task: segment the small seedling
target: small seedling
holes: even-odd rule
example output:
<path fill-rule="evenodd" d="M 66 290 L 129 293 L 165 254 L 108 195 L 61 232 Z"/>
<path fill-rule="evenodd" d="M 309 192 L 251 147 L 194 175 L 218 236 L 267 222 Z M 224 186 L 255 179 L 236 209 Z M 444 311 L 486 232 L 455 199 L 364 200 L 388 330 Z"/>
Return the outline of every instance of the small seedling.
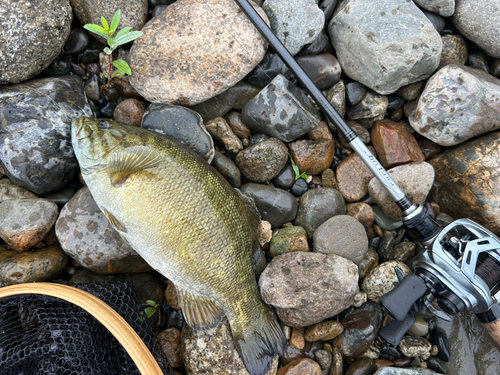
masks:
<path fill-rule="evenodd" d="M 299 168 L 298 167 L 295 163 L 291 155 L 289 153 L 289 155 L 291 162 L 292 167 L 295 173 L 295 180 L 298 180 L 299 178 L 303 178 L 304 180 L 308 178 L 308 175 L 305 173 L 300 174 Z"/>
<path fill-rule="evenodd" d="M 122 77 L 126 74 L 131 76 L 131 70 L 128 64 L 123 60 L 117 60 L 113 61 L 112 54 L 118 47 L 128 43 L 140 37 L 143 33 L 140 31 L 130 31 L 131 27 L 126 27 L 122 29 L 113 38 L 113 35 L 117 29 L 120 21 L 121 12 L 119 9 L 114 15 L 110 26 L 104 17 L 101 17 L 102 26 L 94 24 L 88 24 L 84 25 L 84 28 L 97 35 L 105 39 L 110 47 L 105 47 L 103 51 L 109 56 L 109 65 L 108 72 L 103 75 L 108 78 L 108 82 L 103 89 L 109 88 L 111 81 L 114 77 Z M 116 68 L 115 72 L 111 75 L 112 65 Z"/>
<path fill-rule="evenodd" d="M 149 307 L 146 307 L 142 313 L 142 320 L 146 320 L 146 317 L 144 317 L 144 313 L 147 317 L 147 318 L 151 318 L 157 310 L 159 315 L 158 322 L 158 324 L 161 320 L 161 316 L 160 307 L 156 302 L 151 300 L 147 300 L 146 303 Z"/>

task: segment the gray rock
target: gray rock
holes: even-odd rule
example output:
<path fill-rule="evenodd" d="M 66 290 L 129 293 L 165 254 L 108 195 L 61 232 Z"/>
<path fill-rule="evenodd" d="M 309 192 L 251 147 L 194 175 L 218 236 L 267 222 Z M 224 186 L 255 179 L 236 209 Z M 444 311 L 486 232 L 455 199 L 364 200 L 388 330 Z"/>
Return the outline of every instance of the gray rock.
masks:
<path fill-rule="evenodd" d="M 498 101 L 500 101 L 500 80 L 480 70 L 470 68 L 456 62 L 450 62 L 430 78 L 420 97 L 413 102 L 407 104 L 405 111 L 412 127 L 419 133 L 430 140 L 443 146 L 452 146 L 463 142 L 478 135 L 500 128 L 500 118 L 498 114 Z"/>
<path fill-rule="evenodd" d="M 499 41 L 500 29 L 500 24 L 498 20 L 500 17 L 500 6 L 496 0 L 456 0 L 456 6 L 452 21 L 461 34 L 475 43 L 485 51 L 490 56 L 496 58 L 500 58 L 500 45 Z"/>
<path fill-rule="evenodd" d="M 322 10 L 318 6 L 316 0 L 266 0 L 263 5 L 263 9 L 269 18 L 272 30 L 292 55 L 297 54 L 301 49 L 305 45 L 313 42 L 320 33 L 323 28 L 325 21 L 325 16 Z"/>
<path fill-rule="evenodd" d="M 217 151 L 215 151 L 215 155 L 211 165 L 218 170 L 223 176 L 231 185 L 232 187 L 239 188 L 241 185 L 241 173 L 234 163 L 229 158 Z"/>
<path fill-rule="evenodd" d="M 0 87 L 0 115 L 2 119 L 2 126 L 0 130 L 0 164 L 2 164 L 9 179 L 17 185 L 39 194 L 55 191 L 64 187 L 78 174 L 78 164 L 71 145 L 70 136 L 70 126 L 72 120 L 84 115 L 89 116 L 91 112 L 85 98 L 81 79 L 76 76 L 63 76 L 65 77 L 38 79 L 22 84 Z"/>
<path fill-rule="evenodd" d="M 404 336 L 399 343 L 398 347 L 403 355 L 409 357 L 415 357 L 423 355 L 426 353 L 430 352 L 431 348 L 431 344 L 425 339 L 421 337 Z"/>
<path fill-rule="evenodd" d="M 363 98 L 366 95 L 367 91 L 366 87 L 362 84 L 358 82 L 351 82 L 346 85 L 346 97 L 348 105 L 352 107 L 359 103 Z"/>
<path fill-rule="evenodd" d="M 0 19 L 2 20 L 0 28 L 0 39 L 2 43 L 0 50 L 0 84 L 17 83 L 28 80 L 46 68 L 60 53 L 71 31 L 72 10 L 68 0 L 54 0 L 50 1 L 38 0 L 3 1 L 0 6 Z"/>
<path fill-rule="evenodd" d="M 82 266 L 95 272 L 105 274 L 135 272 L 144 272 L 152 270 L 149 266 L 112 227 L 93 199 L 87 187 L 83 187 L 75 195 L 63 208 L 56 223 L 55 230 L 58 241 L 65 252 Z"/>
<path fill-rule="evenodd" d="M 277 314 L 281 321 L 290 327 L 304 327 L 312 325 L 334 316 L 354 303 L 354 297 L 358 291 L 358 274 L 357 267 L 354 263 L 339 256 L 305 252 L 292 252 L 275 257 L 261 275 L 259 282 L 262 299 L 267 303 L 274 306 Z"/>
<path fill-rule="evenodd" d="M 288 192 L 284 190 L 266 185 L 257 184 L 253 183 L 249 183 L 242 186 L 240 190 L 243 193 L 254 199 L 256 205 L 263 219 L 271 223 L 271 226 L 276 228 L 280 227 L 285 223 L 292 221 L 296 217 L 298 206 L 296 198 Z"/>
<path fill-rule="evenodd" d="M 141 127 L 165 135 L 182 143 L 202 157 L 210 164 L 213 159 L 215 152 L 213 140 L 204 125 L 201 116 L 196 112 L 190 109 L 179 106 L 167 104 L 151 104 L 147 109 L 144 115 Z"/>
<path fill-rule="evenodd" d="M 322 224 L 332 217 L 346 214 L 346 205 L 342 196 L 338 190 L 331 188 L 318 188 L 316 189 L 310 190 L 301 196 L 299 207 L 295 224 L 302 227 L 306 230 L 308 238 L 312 239 L 314 231 Z"/>
<path fill-rule="evenodd" d="M 403 225 L 402 221 L 400 220 L 398 221 L 388 217 L 378 205 L 373 205 L 371 206 L 375 215 L 375 222 L 381 229 L 390 230 L 394 230 L 402 227 Z"/>
<path fill-rule="evenodd" d="M 206 3 L 194 0 L 179 0 L 169 6 L 159 15 L 148 22 L 142 29 L 144 34 L 134 42 L 129 55 L 131 69 L 134 73 L 130 78 L 130 83 L 144 98 L 151 102 L 176 104 L 190 106 L 204 101 L 222 93 L 244 78 L 263 58 L 268 44 L 233 0 L 226 0 L 212 2 L 209 10 Z M 261 8 L 257 8 L 261 15 L 266 18 Z"/>
<path fill-rule="evenodd" d="M 332 87 L 327 91 L 325 96 L 330 103 L 339 114 L 341 117 L 345 117 L 346 107 L 346 89 L 343 80 L 341 80 Z M 332 128 L 332 124 L 328 121 L 328 125 Z"/>
<path fill-rule="evenodd" d="M 273 184 L 277 187 L 287 190 L 291 188 L 294 184 L 296 180 L 295 179 L 295 173 L 291 164 L 286 164 L 285 166 L 279 173 L 272 181 Z"/>
<path fill-rule="evenodd" d="M 235 162 L 243 175 L 250 181 L 260 183 L 266 182 L 277 176 L 278 174 L 286 164 L 288 159 L 288 149 L 278 138 L 270 138 L 262 142 L 256 144 L 238 153 Z"/>
<path fill-rule="evenodd" d="M 35 198 L 33 199 L 11 199 L 0 203 L 0 237 L 11 247 L 15 250 L 21 252 L 26 250 L 34 246 L 44 239 L 56 221 L 58 214 L 58 206 L 50 200 Z"/>
<path fill-rule="evenodd" d="M 22 198 L 27 199 L 34 198 L 38 198 L 36 195 L 27 190 L 17 186 L 13 183 L 7 178 L 0 179 L 0 203 L 1 203 L 10 199 L 15 199 Z"/>
<path fill-rule="evenodd" d="M 300 136 L 315 128 L 320 122 L 320 115 L 309 98 L 282 75 L 279 75 L 256 96 L 247 103 L 242 111 L 242 120 L 248 127 L 259 133 L 263 133 L 277 138 L 285 142 L 289 142 L 294 140 Z"/>
<path fill-rule="evenodd" d="M 263 88 L 269 84 L 277 75 L 282 75 L 289 80 L 292 79 L 292 73 L 277 53 L 268 52 L 263 59 L 257 66 L 253 71 L 246 76 L 245 80 L 254 85 L 258 87 Z"/>
<path fill-rule="evenodd" d="M 399 261 L 388 261 L 379 265 L 370 271 L 365 277 L 361 285 L 361 289 L 367 293 L 367 297 L 374 302 L 378 302 L 381 296 L 389 292 L 395 287 L 394 283 L 398 282 L 398 279 L 394 269 L 396 267 L 400 268 L 405 275 L 409 275 L 411 272 L 407 265 Z"/>
<path fill-rule="evenodd" d="M 394 260 L 394 247 L 396 242 L 396 238 L 393 235 L 389 234 L 382 238 L 382 239 L 379 246 L 378 251 L 380 257 L 380 261 L 383 262 L 391 260 Z"/>
<path fill-rule="evenodd" d="M 419 316 L 416 316 L 416 319 L 414 325 L 409 329 L 407 333 L 411 336 L 421 337 L 425 337 L 428 334 L 429 330 L 429 326 L 427 322 Z"/>
<path fill-rule="evenodd" d="M 341 74 L 342 73 L 340 65 L 335 57 L 330 54 L 323 54 L 321 55 L 296 57 L 296 60 L 309 77 L 318 88 L 318 89 L 323 90 L 329 89 L 340 80 Z"/>
<path fill-rule="evenodd" d="M 233 339 L 227 318 L 223 318 L 217 327 L 204 331 L 195 331 L 186 324 L 183 327 L 181 333 L 181 351 L 186 371 L 188 375 L 195 374 L 206 375 L 210 374 L 225 375 L 249 375 L 238 353 L 234 347 Z M 270 369 L 263 375 L 273 375 L 277 372 L 278 362 L 277 355 L 273 360 Z"/>
<path fill-rule="evenodd" d="M 392 178 L 398 185 L 412 202 L 416 204 L 423 204 L 432 186 L 434 179 L 434 168 L 428 162 L 415 162 L 391 168 L 388 172 Z M 386 215 L 394 220 L 400 220 L 401 215 L 401 211 L 390 196 L 387 191 L 377 179 L 373 177 L 368 186 L 368 192 L 373 201 L 380 206 Z"/>
<path fill-rule="evenodd" d="M 431 22 L 438 33 L 440 33 L 444 30 L 445 24 L 445 22 L 444 18 L 440 16 L 435 13 L 424 10 L 422 10 L 422 11 Z"/>
<path fill-rule="evenodd" d="M 368 248 L 368 238 L 365 230 L 362 224 L 352 216 L 342 215 L 338 215 L 329 219 L 318 227 L 315 231 L 313 236 L 314 250 L 316 252 L 328 254 L 335 254 L 350 260 L 357 265 L 361 262 L 365 255 Z"/>
<path fill-rule="evenodd" d="M 241 140 L 236 136 L 231 128 L 224 118 L 219 117 L 209 121 L 205 123 L 207 130 L 215 140 L 224 146 L 226 150 L 235 154 L 239 152 L 243 149 L 243 145 Z"/>
<path fill-rule="evenodd" d="M 91 74 L 85 83 L 84 88 L 85 93 L 88 99 L 96 101 L 100 98 L 100 90 L 99 86 L 98 77 L 96 74 Z"/>
<path fill-rule="evenodd" d="M 327 350 L 322 349 L 317 351 L 314 354 L 316 361 L 320 366 L 322 370 L 328 370 L 330 367 L 332 363 L 333 357 L 332 353 Z"/>
<path fill-rule="evenodd" d="M 338 6 L 328 26 L 329 35 L 344 73 L 354 80 L 359 82 L 381 94 L 389 94 L 394 92 L 400 87 L 425 79 L 431 75 L 439 64 L 442 45 L 440 37 L 430 21 L 422 13 L 413 2 L 404 0 L 396 0 L 388 2 L 374 2 L 370 0 L 346 0 Z"/>
<path fill-rule="evenodd" d="M 356 105 L 350 108 L 347 112 L 347 117 L 351 120 L 372 119 L 370 118 L 384 117 L 387 111 L 389 105 L 389 101 L 384 95 L 380 95 L 370 90 L 364 95 L 362 100 Z"/>
<path fill-rule="evenodd" d="M 455 11 L 455 0 L 415 0 L 415 3 L 421 7 L 429 11 L 437 14 L 444 17 L 448 17 L 452 16 Z"/>
<path fill-rule="evenodd" d="M 432 370 L 423 368 L 407 368 L 389 367 L 385 367 L 381 369 L 374 373 L 374 375 L 439 375 L 439 374 Z M 450 373 L 458 375 L 460 373 Z"/>

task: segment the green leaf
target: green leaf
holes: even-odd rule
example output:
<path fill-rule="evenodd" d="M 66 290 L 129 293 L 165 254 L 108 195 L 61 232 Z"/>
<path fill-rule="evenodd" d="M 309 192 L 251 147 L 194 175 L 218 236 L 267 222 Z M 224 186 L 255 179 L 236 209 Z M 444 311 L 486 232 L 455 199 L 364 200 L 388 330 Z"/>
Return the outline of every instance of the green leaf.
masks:
<path fill-rule="evenodd" d="M 128 75 L 131 75 L 131 70 L 128 64 L 123 60 L 116 60 L 114 61 L 113 62 L 113 66 L 122 71 Z"/>
<path fill-rule="evenodd" d="M 118 26 L 120 21 L 121 12 L 119 9 L 114 15 L 111 23 L 110 34 L 112 35 L 116 30 Z"/>
<path fill-rule="evenodd" d="M 151 300 L 147 300 L 146 303 L 151 306 L 155 306 L 157 305 L 155 301 Z"/>
<path fill-rule="evenodd" d="M 116 34 L 115 39 L 117 39 L 124 35 L 128 34 L 130 32 L 131 28 L 132 27 L 126 27 L 122 29 Z"/>
<path fill-rule="evenodd" d="M 101 22 L 103 26 L 103 27 L 109 35 L 109 25 L 105 18 L 102 15 L 101 18 Z"/>
<path fill-rule="evenodd" d="M 112 75 L 111 78 L 117 77 L 119 78 L 124 77 L 126 73 L 124 71 L 119 70 L 115 71 Z"/>
<path fill-rule="evenodd" d="M 149 319 L 155 312 L 157 310 L 153 307 L 149 307 L 144 310 L 148 317 Z"/>
<path fill-rule="evenodd" d="M 119 37 L 115 39 L 115 48 L 121 45 L 123 45 L 132 41 L 140 37 L 143 33 L 139 31 L 134 31 Z"/>
<path fill-rule="evenodd" d="M 110 38 L 105 29 L 97 25 L 93 24 L 87 24 L 83 26 L 83 27 L 88 30 L 95 34 L 100 36 L 106 39 L 107 40 L 111 39 Z"/>
<path fill-rule="evenodd" d="M 105 47 L 103 51 L 108 55 L 111 55 L 113 51 L 113 50 L 107 47 Z"/>
<path fill-rule="evenodd" d="M 303 178 L 305 181 L 308 177 L 308 175 L 304 172 L 305 173 L 300 174 L 299 178 Z"/>

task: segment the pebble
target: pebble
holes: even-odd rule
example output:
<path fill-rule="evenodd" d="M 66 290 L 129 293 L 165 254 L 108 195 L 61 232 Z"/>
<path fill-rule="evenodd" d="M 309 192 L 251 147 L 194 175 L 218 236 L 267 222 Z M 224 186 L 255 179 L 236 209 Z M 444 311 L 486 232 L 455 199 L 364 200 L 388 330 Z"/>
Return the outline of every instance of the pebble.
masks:
<path fill-rule="evenodd" d="M 380 261 L 383 262 L 387 261 L 395 259 L 394 258 L 394 245 L 396 244 L 396 240 L 394 236 L 390 234 L 388 234 L 383 237 L 379 246 L 378 252 L 380 257 Z"/>
<path fill-rule="evenodd" d="M 167 286 L 164 293 L 165 299 L 171 308 L 176 310 L 180 310 L 180 308 L 177 294 L 175 286 L 172 281 L 168 280 L 167 282 Z"/>
<path fill-rule="evenodd" d="M 411 336 L 418 337 L 424 337 L 428 334 L 429 330 L 429 327 L 426 321 L 419 316 L 417 316 L 414 325 L 409 329 L 407 333 Z"/>
<path fill-rule="evenodd" d="M 118 104 L 116 101 L 110 101 L 112 102 L 108 102 L 101 110 L 100 108 L 100 117 L 105 118 L 113 119 L 113 115 L 116 108 Z"/>
<path fill-rule="evenodd" d="M 281 228 L 274 232 L 271 242 L 270 247 L 270 254 L 273 258 L 278 255 L 296 251 L 309 251 L 309 246 L 307 240 L 306 231 L 302 227 L 296 226 L 291 226 L 289 227 Z"/>
<path fill-rule="evenodd" d="M 332 365 L 332 361 L 333 357 L 332 353 L 326 350 L 319 350 L 315 352 L 315 357 L 316 361 L 320 366 L 322 370 L 329 370 L 330 366 Z"/>
<path fill-rule="evenodd" d="M 64 54 L 76 54 L 86 49 L 88 45 L 90 40 L 88 34 L 84 29 L 72 29 L 66 42 L 61 52 Z"/>
<path fill-rule="evenodd" d="M 411 257 L 415 255 L 415 251 L 416 245 L 412 242 L 402 242 L 394 247 L 394 260 L 405 262 Z"/>
<path fill-rule="evenodd" d="M 329 89 L 340 80 L 342 71 L 340 65 L 335 57 L 330 54 L 322 54 L 320 55 L 301 56 L 296 58 L 297 62 L 316 86 L 318 89 L 323 90 Z"/>
<path fill-rule="evenodd" d="M 319 175 L 331 165 L 333 161 L 335 149 L 335 142 L 332 140 L 325 140 L 322 139 L 318 140 L 300 140 L 289 143 L 290 153 L 295 163 L 299 168 L 300 173 L 305 173 L 309 175 Z"/>
<path fill-rule="evenodd" d="M 365 203 L 361 202 L 351 203 L 346 205 L 346 215 L 352 216 L 362 224 L 368 227 L 372 226 L 375 219 L 375 215 L 371 206 Z"/>
<path fill-rule="evenodd" d="M 435 357 L 430 357 L 424 361 L 427 365 L 427 369 L 428 368 L 437 372 L 441 374 L 446 374 L 447 372 L 445 363 L 440 359 Z"/>
<path fill-rule="evenodd" d="M 271 242 L 273 233 L 272 232 L 271 227 L 272 229 L 271 223 L 265 220 L 261 220 L 259 226 L 258 234 L 259 236 L 259 242 L 261 246 L 263 246 L 268 243 Z"/>
<path fill-rule="evenodd" d="M 305 340 L 304 336 L 305 328 L 301 327 L 292 327 L 290 342 L 290 346 L 291 345 L 298 349 L 304 349 L 305 344 Z"/>
<path fill-rule="evenodd" d="M 314 129 L 308 132 L 307 134 L 310 140 L 332 140 L 333 138 L 328 126 L 326 122 L 322 121 L 321 121 L 318 126 Z"/>
<path fill-rule="evenodd" d="M 332 47 L 330 43 L 330 39 L 323 28 L 322 30 L 316 39 L 311 43 L 303 47 L 298 54 L 302 56 L 312 55 L 316 55 L 324 53 L 330 53 L 334 52 Z"/>
<path fill-rule="evenodd" d="M 165 325 L 170 328 L 176 328 L 180 330 L 181 330 L 184 325 L 184 321 L 183 314 L 181 310 L 173 310 L 168 313 L 167 313 Z"/>
<path fill-rule="evenodd" d="M 161 14 L 165 9 L 166 11 L 167 5 L 158 5 L 154 7 L 153 10 L 151 14 L 151 18 L 154 18 Z"/>
<path fill-rule="evenodd" d="M 280 363 L 284 366 L 296 360 L 301 358 L 305 358 L 305 354 L 303 349 L 298 349 L 291 345 L 287 345 L 283 354 L 280 358 Z"/>
<path fill-rule="evenodd" d="M 339 114 L 343 119 L 346 111 L 345 89 L 345 85 L 342 79 L 327 91 L 325 96 L 330 103 Z M 328 121 L 329 127 L 333 128 L 332 124 Z"/>
<path fill-rule="evenodd" d="M 237 188 L 241 187 L 241 172 L 236 166 L 231 159 L 216 150 L 212 163 L 212 166 L 217 169 L 226 180 L 230 183 L 232 187 Z"/>
<path fill-rule="evenodd" d="M 283 75 L 286 79 L 290 80 L 292 77 L 292 73 L 286 65 L 281 59 L 278 54 L 268 51 L 263 60 L 249 73 L 245 79 L 250 83 L 261 88 L 263 88 L 269 84 L 279 74 Z"/>
<path fill-rule="evenodd" d="M 291 332 L 292 328 L 288 326 L 286 326 L 286 325 L 282 327 L 283 332 L 288 342 L 289 339 L 290 341 L 291 336 Z"/>
<path fill-rule="evenodd" d="M 328 341 L 333 339 L 343 333 L 344 328 L 340 322 L 332 320 L 328 320 L 308 327 L 305 333 L 305 340 L 311 342 L 320 341 Z"/>
<path fill-rule="evenodd" d="M 347 84 L 346 85 L 346 96 L 347 104 L 351 107 L 356 106 L 364 97 L 367 92 L 367 88 L 362 84 L 358 82 L 354 81 Z"/>
<path fill-rule="evenodd" d="M 309 189 L 309 187 L 307 181 L 302 178 L 298 178 L 295 182 L 290 191 L 291 194 L 297 197 L 300 197 L 306 193 Z"/>
<path fill-rule="evenodd" d="M 288 159 L 288 151 L 283 142 L 276 138 L 270 138 L 266 140 L 239 152 L 235 160 L 236 164 L 245 178 L 252 182 L 263 183 L 273 179 L 283 168 L 286 164 Z"/>
<path fill-rule="evenodd" d="M 174 328 L 169 328 L 157 334 L 157 338 L 163 351 L 167 357 L 169 365 L 175 368 L 183 366 L 183 360 L 181 352 L 181 333 L 178 329 Z"/>
<path fill-rule="evenodd" d="M 339 192 L 341 193 L 346 202 L 357 202 L 367 195 L 368 191 L 368 185 L 374 176 L 373 174 L 361 159 L 357 153 L 353 153 L 343 160 L 337 168 L 336 171 L 336 178 Z M 369 150 L 374 154 L 374 149 L 370 145 Z"/>
<path fill-rule="evenodd" d="M 361 101 L 356 105 L 347 110 L 347 117 L 351 120 L 373 119 L 375 118 L 382 117 L 383 118 L 387 112 L 389 103 L 387 98 L 374 92 L 369 90 L 365 95 Z"/>
<path fill-rule="evenodd" d="M 330 367 L 330 371 L 328 375 L 342 375 L 344 374 L 343 367 L 344 361 L 342 356 L 340 352 L 336 346 L 335 345 L 332 349 L 333 358 L 332 361 L 332 366 Z M 326 348 L 326 344 L 325 342 L 325 346 Z"/>
<path fill-rule="evenodd" d="M 307 358 L 299 358 L 283 367 L 278 371 L 277 375 L 322 375 L 321 368 L 319 364 L 311 359 Z"/>
<path fill-rule="evenodd" d="M 250 147 L 262 142 L 263 142 L 271 137 L 265 134 L 257 133 L 253 135 L 252 135 L 249 140 L 249 145 Z"/>
<path fill-rule="evenodd" d="M 140 127 L 142 122 L 143 116 L 146 110 L 146 106 L 142 102 L 137 99 L 130 98 L 123 101 L 118 104 L 114 110 L 113 117 L 116 121 L 133 126 Z"/>
<path fill-rule="evenodd" d="M 7 178 L 2 178 L 0 181 L 0 203 L 8 200 L 15 199 L 35 199 L 39 197 L 31 192 L 14 184 L 12 181 Z"/>
<path fill-rule="evenodd" d="M 420 93 L 421 93 L 424 86 L 425 81 L 421 81 L 399 88 L 396 92 L 396 94 L 402 98 L 407 101 L 410 101 L 416 99 Z"/>
<path fill-rule="evenodd" d="M 259 280 L 259 286 L 261 290 L 261 296 L 265 303 L 273 305 L 278 316 L 283 323 L 290 326 L 304 327 L 312 325 L 334 316 L 351 305 L 358 290 L 358 277 L 356 265 L 340 256 L 306 252 L 292 252 L 275 257 L 263 272 Z"/>
<path fill-rule="evenodd" d="M 395 288 L 394 283 L 399 281 L 393 268 L 397 267 L 401 269 L 405 275 L 409 275 L 411 272 L 407 265 L 401 262 L 392 260 L 382 263 L 370 271 L 365 277 L 361 285 L 361 289 L 366 292 L 369 299 L 373 301 L 378 302 L 381 296 Z"/>
<path fill-rule="evenodd" d="M 322 179 L 322 186 L 326 188 L 333 188 L 337 190 L 338 190 L 337 182 L 336 180 L 335 173 L 332 169 L 328 168 L 322 174 L 321 181 Z"/>
<path fill-rule="evenodd" d="M 275 186 L 280 188 L 286 190 L 290 189 L 294 184 L 296 180 L 295 179 L 295 173 L 291 164 L 287 163 L 285 166 L 272 181 L 272 182 Z"/>
<path fill-rule="evenodd" d="M 448 17 L 452 16 L 455 10 L 455 0 L 416 0 L 415 3 L 427 10 L 435 13 L 439 15 L 444 17 Z"/>
<path fill-rule="evenodd" d="M 235 135 L 241 139 L 250 138 L 251 136 L 251 131 L 243 122 L 241 116 L 242 115 L 238 112 L 233 111 L 226 115 L 225 118 L 226 121 L 231 128 Z"/>
<path fill-rule="evenodd" d="M 256 205 L 263 219 L 271 223 L 272 227 L 278 228 L 282 226 L 282 225 L 295 219 L 297 214 L 298 206 L 297 200 L 288 192 L 281 189 L 266 185 L 251 183 L 242 185 L 241 192 L 254 199 Z"/>
<path fill-rule="evenodd" d="M 242 150 L 243 150 L 243 145 L 241 140 L 236 136 L 227 122 L 222 117 L 218 117 L 205 123 L 206 128 L 214 140 L 218 142 L 224 146 L 229 152 L 236 154 Z"/>
<path fill-rule="evenodd" d="M 404 336 L 399 343 L 398 347 L 402 354 L 408 357 L 415 357 L 423 355 L 431 350 L 431 343 L 425 339 L 421 337 Z"/>
<path fill-rule="evenodd" d="M 468 56 L 468 49 L 466 40 L 462 37 L 458 35 L 446 35 L 441 37 L 443 44 L 443 49 L 441 57 L 441 60 L 452 59 L 457 61 L 464 65 L 467 60 Z"/>
<path fill-rule="evenodd" d="M 347 370 L 345 374 L 346 375 L 371 375 L 376 371 L 376 367 L 373 361 L 373 359 L 366 357 L 361 357 L 363 358 L 359 358 L 352 363 Z"/>
<path fill-rule="evenodd" d="M 489 74 L 490 72 L 487 58 L 485 54 L 481 52 L 473 52 L 469 54 L 467 62 L 468 66 L 479 69 L 483 70 L 485 73 Z"/>
<path fill-rule="evenodd" d="M 346 206 L 344 200 L 338 190 L 330 188 L 320 188 L 322 187 L 308 191 L 301 197 L 295 222 L 296 225 L 303 227 L 306 231 L 308 239 L 312 239 L 314 231 L 322 224 L 330 218 L 337 215 L 344 215 L 346 211 Z"/>
<path fill-rule="evenodd" d="M 451 349 L 450 344 L 446 336 L 442 331 L 442 330 L 438 328 L 434 328 L 431 332 L 430 337 L 430 343 L 436 346 L 438 351 L 437 356 L 439 358 L 445 362 L 449 361 L 451 357 Z"/>
<path fill-rule="evenodd" d="M 364 257 L 358 266 L 359 277 L 360 279 L 364 277 L 371 270 L 378 265 L 379 260 L 379 256 L 377 252 L 369 248 L 366 253 Z"/>
<path fill-rule="evenodd" d="M 347 121 L 347 123 L 365 145 L 370 143 L 371 141 L 371 137 L 370 133 L 366 128 L 354 121 Z M 339 143 L 343 148 L 352 149 L 352 148 L 345 140 L 341 134 L 339 134 Z"/>
<path fill-rule="evenodd" d="M 441 151 L 441 146 L 425 138 L 421 137 L 418 141 L 419 146 L 426 160 L 434 157 L 438 155 Z"/>
<path fill-rule="evenodd" d="M 120 78 L 119 77 L 115 77 L 112 82 L 114 88 L 116 88 L 120 94 L 122 96 L 126 98 L 133 98 L 141 100 L 144 100 L 140 94 L 134 89 L 130 83 L 129 78 L 129 76 L 125 76 Z M 99 70 L 95 73 L 99 74 Z"/>

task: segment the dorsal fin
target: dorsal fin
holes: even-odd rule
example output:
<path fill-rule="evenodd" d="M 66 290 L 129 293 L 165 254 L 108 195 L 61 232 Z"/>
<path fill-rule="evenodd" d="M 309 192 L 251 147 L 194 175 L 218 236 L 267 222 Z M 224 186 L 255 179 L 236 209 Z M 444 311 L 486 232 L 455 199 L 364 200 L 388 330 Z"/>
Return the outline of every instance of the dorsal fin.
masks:
<path fill-rule="evenodd" d="M 162 161 L 162 157 L 160 153 L 145 146 L 134 146 L 125 149 L 119 152 L 111 153 L 108 158 L 107 163 L 107 173 L 113 186 L 116 186 L 124 182 L 130 174 L 149 168 L 155 167 Z"/>
<path fill-rule="evenodd" d="M 204 330 L 216 327 L 224 316 L 225 314 L 222 308 L 218 305 L 214 299 L 207 297 L 193 294 L 184 290 L 176 285 L 176 289 L 180 307 L 181 307 L 185 319 L 190 327 L 196 330 Z"/>

